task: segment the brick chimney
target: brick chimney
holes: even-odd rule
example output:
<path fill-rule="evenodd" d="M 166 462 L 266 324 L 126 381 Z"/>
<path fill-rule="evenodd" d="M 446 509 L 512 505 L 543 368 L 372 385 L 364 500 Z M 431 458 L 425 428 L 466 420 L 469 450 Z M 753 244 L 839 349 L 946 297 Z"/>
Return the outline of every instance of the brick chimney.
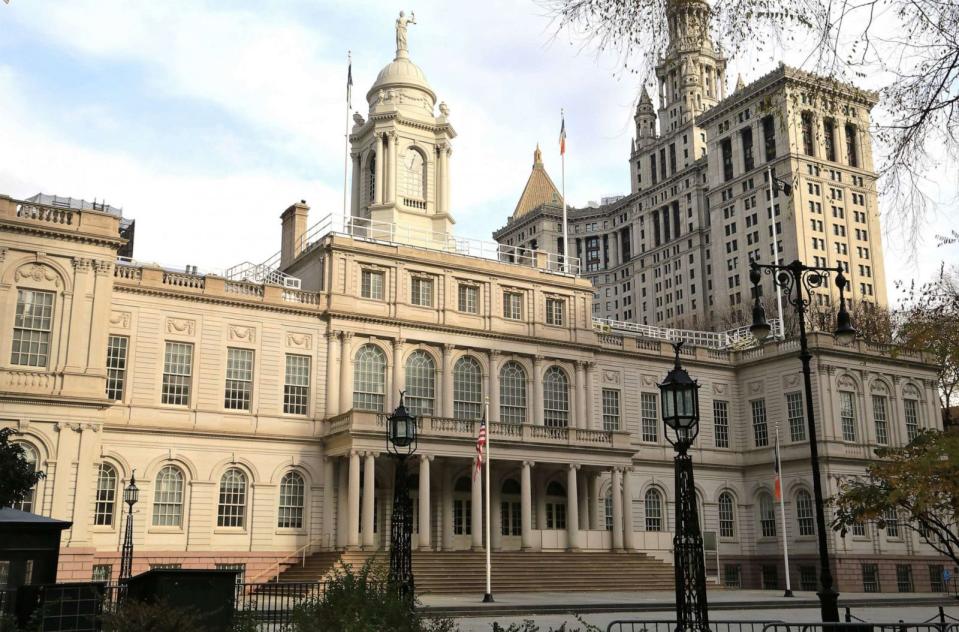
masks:
<path fill-rule="evenodd" d="M 303 199 L 300 202 L 292 205 L 283 212 L 281 216 L 282 229 L 280 269 L 284 269 L 293 262 L 301 251 L 302 247 L 301 241 L 307 230 L 309 207 Z"/>

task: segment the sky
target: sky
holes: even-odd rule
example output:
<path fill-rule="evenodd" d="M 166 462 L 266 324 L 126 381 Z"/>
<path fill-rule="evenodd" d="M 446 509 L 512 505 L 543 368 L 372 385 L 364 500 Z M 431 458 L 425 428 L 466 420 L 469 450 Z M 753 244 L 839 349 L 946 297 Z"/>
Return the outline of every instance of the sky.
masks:
<path fill-rule="evenodd" d="M 14 0 L 0 6 L 0 191 L 18 199 L 40 192 L 107 202 L 137 220 L 135 258 L 171 266 L 194 265 L 213 273 L 243 261 L 262 261 L 280 248 L 280 212 L 303 198 L 311 207 L 310 223 L 343 209 L 346 51 L 353 51 L 354 107 L 366 115 L 365 92 L 394 54 L 394 22 L 399 9 L 415 10 L 417 23 L 409 28 L 410 57 L 423 69 L 458 134 L 451 160 L 451 202 L 457 234 L 487 240 L 512 211 L 528 177 L 536 144 L 541 143 L 546 168 L 558 185 L 560 107 L 566 110 L 567 136 L 566 185 L 568 201 L 577 207 L 609 195 L 629 193 L 628 158 L 639 79 L 622 71 L 620 59 L 582 48 L 581 41 L 557 30 L 543 8 L 532 0 L 489 0 L 483 3 L 420 0 L 415 7 L 368 0 L 169 0 Z M 935 248 L 935 236 L 959 228 L 956 176 L 935 176 L 929 192 L 939 203 L 922 230 L 920 243 L 906 243 L 894 221 L 884 221 L 888 284 L 933 276 L 941 261 L 959 264 L 959 247 Z M 730 84 L 740 72 L 747 84 L 783 60 L 799 65 L 805 51 L 775 51 L 766 62 L 731 60 Z"/>

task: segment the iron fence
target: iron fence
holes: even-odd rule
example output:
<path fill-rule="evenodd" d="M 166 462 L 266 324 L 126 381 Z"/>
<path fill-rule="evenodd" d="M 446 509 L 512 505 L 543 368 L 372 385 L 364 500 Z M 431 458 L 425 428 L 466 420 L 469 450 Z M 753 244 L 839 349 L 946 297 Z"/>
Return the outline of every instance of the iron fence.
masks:
<path fill-rule="evenodd" d="M 675 632 L 678 621 L 672 620 L 650 621 L 638 620 L 615 620 L 608 624 L 606 632 Z M 711 632 L 763 632 L 767 625 L 779 622 L 759 621 L 709 621 L 709 628 Z"/>
<path fill-rule="evenodd" d="M 955 624 L 946 624 L 923 622 L 883 622 L 861 621 L 849 623 L 825 623 L 821 622 L 809 623 L 772 623 L 765 626 L 761 632 L 951 632 L 950 628 Z"/>
<path fill-rule="evenodd" d="M 292 623 L 293 610 L 299 605 L 307 601 L 320 598 L 324 594 L 325 584 L 321 582 L 289 582 L 287 583 L 242 583 L 236 585 L 235 610 L 241 616 L 247 616 L 253 619 L 261 632 L 280 632 Z"/>

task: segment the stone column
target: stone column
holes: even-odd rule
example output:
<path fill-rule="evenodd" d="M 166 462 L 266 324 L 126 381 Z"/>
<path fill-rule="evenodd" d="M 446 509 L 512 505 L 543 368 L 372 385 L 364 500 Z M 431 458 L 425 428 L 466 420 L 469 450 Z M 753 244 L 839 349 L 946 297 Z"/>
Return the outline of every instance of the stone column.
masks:
<path fill-rule="evenodd" d="M 400 396 L 400 391 L 405 390 L 405 367 L 402 358 L 405 344 L 405 340 L 401 338 L 396 338 L 393 342 L 392 390 L 392 408 L 396 408 L 399 404 Z"/>
<path fill-rule="evenodd" d="M 397 139 L 395 131 L 387 134 L 388 154 L 388 172 L 387 176 L 388 190 L 388 198 L 387 202 L 392 203 L 396 203 L 397 179 L 398 174 L 397 161 Z"/>
<path fill-rule="evenodd" d="M 430 465 L 431 456 L 422 453 L 420 457 L 419 480 L 418 500 L 419 538 L 419 546 L 420 550 L 425 550 L 429 549 L 431 545 L 430 530 Z"/>
<path fill-rule="evenodd" d="M 349 470 L 348 511 L 348 534 L 347 545 L 351 548 L 358 548 L 360 543 L 359 532 L 360 492 L 360 454 L 353 450 L 350 454 Z"/>
<path fill-rule="evenodd" d="M 352 184 L 351 207 L 350 215 L 355 216 L 359 216 L 361 183 L 362 179 L 362 175 L 360 157 L 359 153 L 351 153 L 352 161 Z"/>
<path fill-rule="evenodd" d="M 452 352 L 455 346 L 451 344 L 444 344 L 442 354 L 442 417 L 453 418 L 453 372 L 451 362 Z"/>
<path fill-rule="evenodd" d="M 500 421 L 500 393 L 499 374 L 501 357 L 499 351 L 495 350 L 489 350 L 489 395 L 490 421 Z"/>
<path fill-rule="evenodd" d="M 575 428 L 586 428 L 586 397 L 585 374 L 586 363 L 582 361 L 577 361 L 575 365 L 575 412 L 576 416 L 575 423 Z"/>
<path fill-rule="evenodd" d="M 348 518 L 350 513 L 349 494 L 349 469 L 347 459 L 337 459 L 336 467 L 337 473 L 337 518 L 336 547 L 341 548 L 346 547 L 348 542 L 349 523 Z"/>
<path fill-rule="evenodd" d="M 532 527 L 532 510 L 531 487 L 531 468 L 534 462 L 528 461 L 523 461 L 521 473 L 521 542 L 523 550 L 530 550 L 532 547 L 531 535 Z"/>
<path fill-rule="evenodd" d="M 435 150 L 435 161 L 436 165 L 435 169 L 434 188 L 434 207 L 436 212 L 439 213 L 443 212 L 441 207 L 442 203 L 442 182 L 445 175 L 443 168 L 443 162 L 441 158 L 442 148 L 437 146 Z"/>
<path fill-rule="evenodd" d="M 453 487 L 451 463 L 447 463 L 442 470 L 443 475 L 442 486 L 442 521 L 441 526 L 442 550 L 447 551 L 453 550 L 453 522 L 452 493 Z"/>
<path fill-rule="evenodd" d="M 337 332 L 330 331 L 326 334 L 327 346 L 327 363 L 326 372 L 327 376 L 326 385 L 326 417 L 329 418 L 339 414 L 340 408 L 339 396 L 340 394 L 338 381 L 331 378 L 333 371 L 336 366 L 336 356 L 339 345 L 338 336 Z"/>
<path fill-rule="evenodd" d="M 89 544 L 88 521 L 81 518 L 86 510 L 90 497 L 86 491 L 94 488 L 96 472 L 92 464 L 98 458 L 100 450 L 95 446 L 98 442 L 96 438 L 100 429 L 91 424 L 78 424 L 73 427 L 77 435 L 77 449 L 70 461 L 64 460 L 65 464 L 71 462 L 75 470 L 76 479 L 70 515 L 74 517 L 73 524 L 70 532 L 69 546 L 82 547 Z M 117 525 L 124 524 L 122 511 L 123 503 L 117 502 L 121 511 L 117 512 Z M 118 495 L 118 500 L 122 498 L 122 490 Z M 38 496 L 36 505 L 41 501 Z"/>
<path fill-rule="evenodd" d="M 375 500 L 375 454 L 371 452 L 366 452 L 365 457 L 363 479 L 363 487 L 362 500 L 363 504 L 362 519 L 362 545 L 364 549 L 372 549 L 374 545 L 374 522 Z"/>
<path fill-rule="evenodd" d="M 472 479 L 471 494 L 471 545 L 474 550 L 479 550 L 483 548 L 484 540 L 484 526 L 483 519 L 484 499 L 483 492 L 484 478 L 485 472 L 479 471 Z M 473 459 L 472 464 L 475 472 L 476 464 L 476 459 Z"/>
<path fill-rule="evenodd" d="M 579 466 L 575 464 L 569 464 L 567 474 L 567 542 L 569 550 L 579 550 L 581 547 L 579 525 L 579 510 L 578 487 L 577 483 Z"/>
<path fill-rule="evenodd" d="M 340 391 L 340 400 L 339 413 L 347 412 L 352 409 L 352 360 L 350 346 L 350 341 L 353 336 L 353 332 L 340 332 L 341 340 L 340 367 L 339 385 Z"/>
<path fill-rule="evenodd" d="M 532 379 L 533 383 L 533 400 L 532 404 L 533 416 L 533 423 L 540 426 L 544 425 L 544 408 L 543 395 L 542 374 L 543 356 L 535 356 L 534 358 Z"/>
<path fill-rule="evenodd" d="M 441 183 L 442 199 L 442 203 L 441 212 L 445 213 L 449 212 L 449 164 L 449 157 L 451 153 L 451 148 L 444 145 L 441 149 L 441 154 L 443 178 Z"/>
<path fill-rule="evenodd" d="M 594 395 L 594 377 L 596 366 L 595 362 L 587 362 L 585 376 L 586 380 L 585 385 L 585 427 L 591 429 L 601 429 L 597 424 L 594 415 L 595 404 L 593 399 Z"/>
<path fill-rule="evenodd" d="M 630 550 L 635 549 L 635 539 L 633 523 L 632 467 L 626 467 L 623 473 L 622 489 L 623 501 L 623 545 L 625 549 Z"/>
<path fill-rule="evenodd" d="M 375 183 L 375 192 L 374 203 L 378 205 L 383 204 L 383 181 L 386 171 L 385 167 L 386 157 L 384 137 L 378 134 L 376 138 L 376 155 L 375 166 L 376 170 Z"/>
<path fill-rule="evenodd" d="M 612 479 L 612 485 L 611 489 L 613 518 L 612 523 L 612 547 L 614 551 L 619 551 L 623 550 L 623 497 L 621 491 L 622 471 L 618 468 L 613 468 L 611 473 Z"/>
<path fill-rule="evenodd" d="M 336 510 L 334 489 L 335 481 L 335 471 L 333 458 L 328 455 L 324 457 L 323 468 L 323 505 L 321 546 L 332 548 L 335 544 L 334 539 L 334 515 Z"/>
<path fill-rule="evenodd" d="M 601 486 L 601 480 L 599 474 L 595 472 L 590 472 L 587 476 L 588 480 L 589 494 L 589 506 L 588 510 L 589 516 L 589 523 L 593 529 L 601 530 L 605 528 L 605 505 L 602 517 L 600 517 L 599 506 Z"/>
<path fill-rule="evenodd" d="M 579 517 L 580 529 L 584 531 L 589 531 L 591 527 L 589 513 L 590 491 L 586 473 L 580 470 L 578 477 L 579 505 L 578 513 Z M 586 548 L 586 544 L 584 540 L 582 548 Z"/>

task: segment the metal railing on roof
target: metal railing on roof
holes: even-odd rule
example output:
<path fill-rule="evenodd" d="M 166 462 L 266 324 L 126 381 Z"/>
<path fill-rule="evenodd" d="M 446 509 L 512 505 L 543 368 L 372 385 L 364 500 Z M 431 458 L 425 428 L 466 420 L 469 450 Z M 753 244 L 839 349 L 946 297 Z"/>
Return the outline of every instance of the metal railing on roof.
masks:
<path fill-rule="evenodd" d="M 593 328 L 602 332 L 626 334 L 630 334 L 640 337 L 671 342 L 682 341 L 689 345 L 718 350 L 735 350 L 749 348 L 756 345 L 756 341 L 752 335 L 748 326 L 737 328 L 722 332 L 715 332 L 667 328 L 631 322 L 600 318 L 592 318 Z M 782 329 L 780 319 L 771 319 L 769 323 L 771 328 L 771 336 L 780 336 Z"/>

